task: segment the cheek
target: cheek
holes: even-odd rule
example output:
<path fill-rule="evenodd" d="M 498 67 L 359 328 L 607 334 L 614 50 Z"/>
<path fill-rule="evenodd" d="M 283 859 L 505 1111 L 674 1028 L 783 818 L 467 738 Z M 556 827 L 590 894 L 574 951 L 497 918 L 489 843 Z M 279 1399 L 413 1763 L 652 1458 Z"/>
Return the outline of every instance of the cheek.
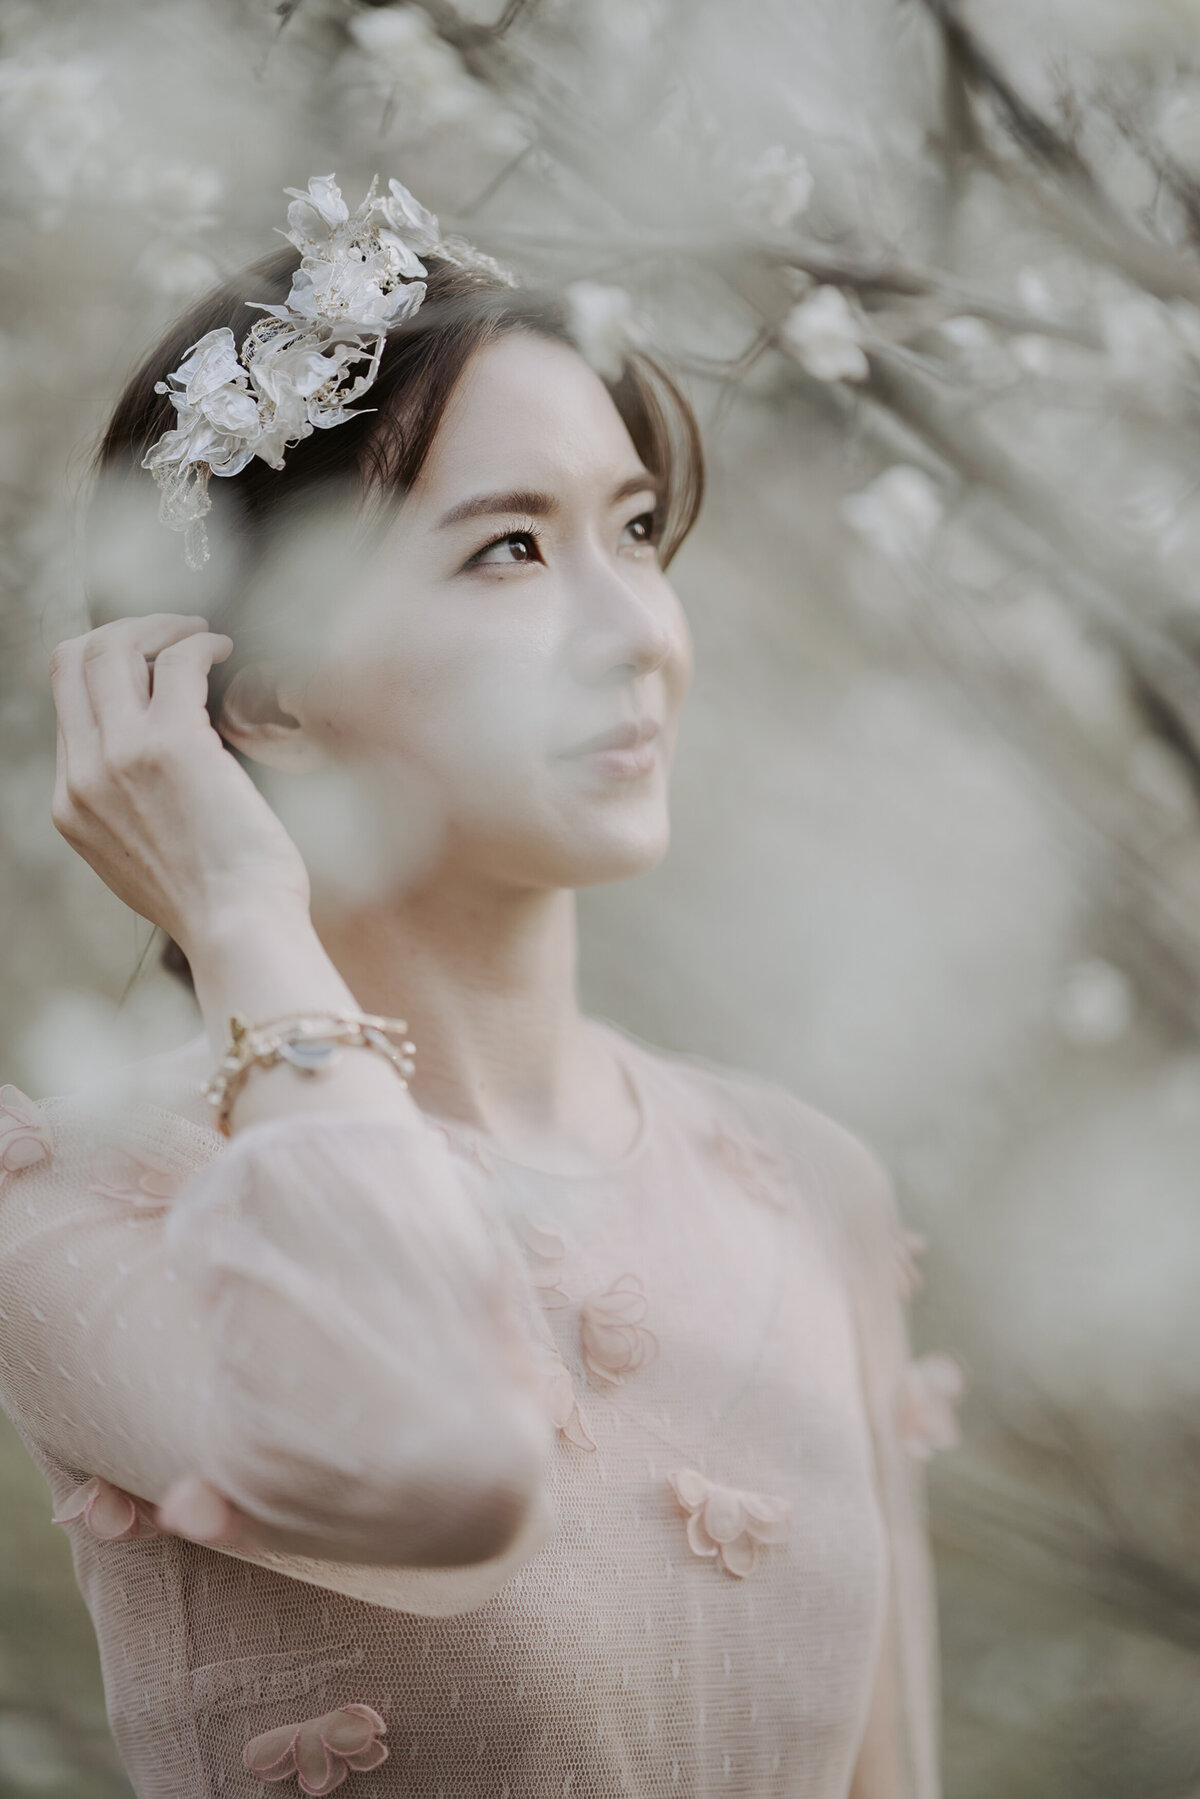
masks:
<path fill-rule="evenodd" d="M 670 702 L 678 710 L 689 688 L 694 668 L 694 643 L 688 622 L 681 605 L 677 603 L 672 624 L 673 645 L 671 654 L 664 666 L 664 677 Z"/>
<path fill-rule="evenodd" d="M 548 678 L 535 653 L 500 652 L 480 642 L 477 635 L 471 645 L 439 646 L 435 652 L 414 642 L 401 648 L 379 648 L 367 659 L 326 671 L 315 699 L 323 733 L 345 753 L 399 756 L 450 779 L 485 779 L 527 762 L 543 748 L 550 714 Z"/>

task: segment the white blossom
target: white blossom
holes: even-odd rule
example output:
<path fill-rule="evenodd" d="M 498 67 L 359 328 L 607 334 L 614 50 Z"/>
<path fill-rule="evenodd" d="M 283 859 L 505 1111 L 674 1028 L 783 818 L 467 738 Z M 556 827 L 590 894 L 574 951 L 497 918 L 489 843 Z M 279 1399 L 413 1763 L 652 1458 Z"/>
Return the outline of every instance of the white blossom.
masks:
<path fill-rule="evenodd" d="M 1113 373 L 1119 379 L 1135 381 L 1144 376 L 1151 365 L 1161 361 L 1165 355 L 1173 365 L 1177 360 L 1177 342 L 1168 314 L 1162 304 L 1150 295 L 1139 293 L 1102 304 L 1099 314 L 1100 325 Z"/>
<path fill-rule="evenodd" d="M 909 1362 L 903 1370 L 898 1387 L 895 1422 L 899 1440 L 908 1453 L 922 1461 L 928 1460 L 934 1452 L 955 1447 L 962 1440 L 955 1408 L 966 1391 L 966 1372 L 956 1357 L 942 1352 L 930 1352 Z"/>
<path fill-rule="evenodd" d="M 1017 373 L 1010 350 L 989 322 L 973 314 L 964 313 L 955 315 L 940 322 L 937 332 L 957 361 L 974 381 L 989 387 L 1001 386 L 1013 381 Z"/>
<path fill-rule="evenodd" d="M 642 332 L 636 317 L 632 298 L 625 288 L 582 280 L 571 284 L 565 289 L 568 329 L 580 352 L 596 371 L 606 378 L 619 378 L 628 351 L 642 341 Z"/>
<path fill-rule="evenodd" d="M 363 67 L 375 87 L 385 89 L 396 112 L 413 132 L 422 132 L 458 120 L 481 105 L 486 96 L 453 49 L 438 37 L 424 13 L 414 5 L 376 7 L 356 13 L 348 22 L 350 35 Z"/>
<path fill-rule="evenodd" d="M 1155 123 L 1157 136 L 1171 158 L 1192 175 L 1200 174 L 1200 84 L 1193 80 L 1163 96 Z"/>
<path fill-rule="evenodd" d="M 223 191 L 224 183 L 218 170 L 207 164 L 147 159 L 132 163 L 124 173 L 120 184 L 125 196 L 134 204 L 159 209 L 168 220 L 180 223 L 190 231 L 215 223 L 214 209 Z"/>
<path fill-rule="evenodd" d="M 1077 963 L 1067 971 L 1055 1000 L 1054 1017 L 1061 1034 L 1071 1042 L 1080 1045 L 1103 1045 L 1117 1041 L 1129 1030 L 1134 1010 L 1133 990 L 1127 976 L 1111 963 L 1101 958 L 1091 958 Z"/>
<path fill-rule="evenodd" d="M 120 124 L 108 96 L 106 70 L 98 58 L 47 56 L 34 48 L 22 55 L 0 57 L 0 128 L 9 140 L 11 157 L 21 165 L 21 184 L 28 183 L 32 194 L 49 212 L 43 212 L 43 224 L 58 219 L 61 203 L 75 195 L 106 187 L 112 168 L 112 146 L 120 141 Z"/>
<path fill-rule="evenodd" d="M 1016 293 L 1021 305 L 1030 312 L 1046 319 L 1056 319 L 1061 311 L 1052 285 L 1043 271 L 1031 265 L 1026 265 L 1019 270 L 1016 279 Z"/>
<path fill-rule="evenodd" d="M 1054 339 L 1041 332 L 1026 332 L 1015 335 L 1009 345 L 1014 362 L 1023 372 L 1042 379 L 1050 377 L 1056 370 L 1056 344 Z"/>
<path fill-rule="evenodd" d="M 821 285 L 797 304 L 786 317 L 781 327 L 782 339 L 809 373 L 824 381 L 863 380 L 870 374 L 870 366 L 862 345 L 862 331 L 843 292 L 834 286 Z"/>
<path fill-rule="evenodd" d="M 784 229 L 806 211 L 813 193 L 814 178 L 804 155 L 777 143 L 764 152 L 746 171 L 746 203 L 749 210 L 773 229 Z"/>
<path fill-rule="evenodd" d="M 1111 375 L 1116 382 L 1144 402 L 1168 414 L 1177 411 L 1184 402 L 1184 383 L 1197 375 L 1193 347 L 1197 332 L 1186 311 L 1177 312 L 1150 295 L 1141 292 L 1101 303 L 1099 321 Z"/>
<path fill-rule="evenodd" d="M 220 274 L 211 257 L 200 250 L 177 244 L 159 242 L 149 246 L 137 260 L 137 271 L 154 291 L 170 298 L 183 299 L 199 294 L 216 283 Z"/>
<path fill-rule="evenodd" d="M 944 517 L 944 506 L 936 484 L 920 468 L 899 463 L 883 472 L 864 490 L 843 500 L 841 513 L 852 529 L 892 560 L 906 560 L 921 556 L 928 550 Z"/>

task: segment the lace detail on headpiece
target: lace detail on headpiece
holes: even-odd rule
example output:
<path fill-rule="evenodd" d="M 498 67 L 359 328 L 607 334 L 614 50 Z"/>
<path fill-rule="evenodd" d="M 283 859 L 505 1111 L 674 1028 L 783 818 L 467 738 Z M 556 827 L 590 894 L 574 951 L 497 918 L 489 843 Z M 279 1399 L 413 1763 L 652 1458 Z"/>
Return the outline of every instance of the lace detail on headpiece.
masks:
<path fill-rule="evenodd" d="M 442 238 L 437 220 L 394 178 L 386 196 L 377 194 L 377 176 L 361 204 L 351 214 L 333 175 L 311 178 L 307 191 L 291 188 L 285 236 L 302 254 L 285 304 L 246 303 L 263 313 L 238 347 L 228 326 L 208 332 L 154 391 L 169 396 L 178 418 L 142 459 L 159 487 L 161 522 L 184 533 L 186 561 L 196 569 L 209 558 L 205 517 L 211 509 L 210 476 L 236 476 L 256 455 L 277 470 L 283 467 L 285 451 L 315 431 L 345 423 L 377 377 L 388 331 L 415 315 L 426 296 L 424 255 L 434 255 L 515 287 L 517 277 L 460 237 Z"/>

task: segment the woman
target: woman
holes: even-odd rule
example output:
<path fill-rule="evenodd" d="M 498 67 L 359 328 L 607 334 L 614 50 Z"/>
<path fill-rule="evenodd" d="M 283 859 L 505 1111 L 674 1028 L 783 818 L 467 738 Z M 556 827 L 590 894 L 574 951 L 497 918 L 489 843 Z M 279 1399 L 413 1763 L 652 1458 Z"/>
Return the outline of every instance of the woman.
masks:
<path fill-rule="evenodd" d="M 938 1439 L 933 1372 L 907 1358 L 912 1245 L 875 1154 L 840 1125 L 771 1083 L 652 1046 L 579 1009 L 575 888 L 651 869 L 668 847 L 668 777 L 693 651 L 666 568 L 700 503 L 695 421 L 670 380 L 643 357 L 603 380 L 577 351 L 552 303 L 520 293 L 399 190 L 351 216 L 329 177 L 288 211 L 296 246 L 204 302 L 152 356 L 117 408 L 101 463 L 161 482 L 168 521 L 194 531 L 212 497 L 247 572 L 296 535 L 318 501 L 353 484 L 362 552 L 329 600 L 318 641 L 261 640 L 237 617 L 125 617 L 59 645 L 51 665 L 60 732 L 55 824 L 122 900 L 169 933 L 175 965 L 189 973 L 206 1028 L 191 1045 L 135 1066 L 110 1109 L 1 1092 L 0 1287 L 3 1400 L 51 1488 L 100 1642 L 111 1729 L 142 1799 L 283 1790 L 391 1795 L 936 1799 L 937 1650 L 918 1461 Z M 246 770 L 256 763 L 284 781 L 334 767 L 374 770 L 421 819 L 420 846 L 387 880 L 316 897 L 297 847 Z M 332 325 L 319 296 L 361 288 L 377 257 L 387 272 Z"/>

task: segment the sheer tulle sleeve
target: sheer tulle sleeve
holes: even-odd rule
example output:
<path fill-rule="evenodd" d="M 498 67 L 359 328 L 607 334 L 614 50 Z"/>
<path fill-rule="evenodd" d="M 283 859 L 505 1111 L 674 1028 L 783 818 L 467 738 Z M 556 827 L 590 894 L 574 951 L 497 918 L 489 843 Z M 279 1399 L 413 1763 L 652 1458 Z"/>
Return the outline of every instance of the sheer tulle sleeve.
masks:
<path fill-rule="evenodd" d="M 782 1155 L 799 1194 L 821 1222 L 851 1308 L 866 1416 L 871 1436 L 876 1493 L 885 1530 L 889 1568 L 886 1616 L 850 1799 L 940 1799 L 940 1669 L 935 1577 L 928 1533 L 924 1464 L 929 1454 L 958 1440 L 953 1407 L 963 1388 L 963 1371 L 953 1356 L 934 1354 L 912 1359 L 908 1301 L 919 1279 L 913 1256 L 923 1241 L 901 1223 L 891 1174 L 868 1144 L 834 1119 L 772 1081 L 724 1078 L 723 1086 L 737 1097 L 737 1110 L 755 1127 L 761 1144 Z"/>
<path fill-rule="evenodd" d="M 830 1120 L 823 1120 L 818 1161 L 855 1319 L 865 1399 L 873 1439 L 878 1496 L 886 1525 L 890 1567 L 888 1606 L 873 1694 L 849 1799 L 938 1799 L 940 1792 L 940 1672 L 935 1580 L 928 1534 L 924 1461 L 931 1450 L 953 1441 L 950 1402 L 957 1394 L 957 1370 L 952 1357 L 911 1357 L 907 1301 L 913 1285 L 913 1236 L 901 1225 L 892 1178 L 869 1146 Z"/>
<path fill-rule="evenodd" d="M 11 1087 L 0 1090 L 0 1397 L 31 1450 L 105 1498 L 89 1525 L 114 1532 L 122 1503 L 140 1531 L 172 1483 L 188 1474 L 210 1481 L 250 1518 L 261 1545 L 226 1552 L 383 1604 L 436 1613 L 478 1604 L 545 1540 L 553 1522 L 542 1482 L 551 1431 L 526 1354 L 519 1266 L 485 1219 L 471 1176 L 437 1132 L 319 1113 L 253 1126 L 229 1140 L 152 1104 L 136 1107 L 116 1125 L 61 1099 L 35 1107 Z"/>

